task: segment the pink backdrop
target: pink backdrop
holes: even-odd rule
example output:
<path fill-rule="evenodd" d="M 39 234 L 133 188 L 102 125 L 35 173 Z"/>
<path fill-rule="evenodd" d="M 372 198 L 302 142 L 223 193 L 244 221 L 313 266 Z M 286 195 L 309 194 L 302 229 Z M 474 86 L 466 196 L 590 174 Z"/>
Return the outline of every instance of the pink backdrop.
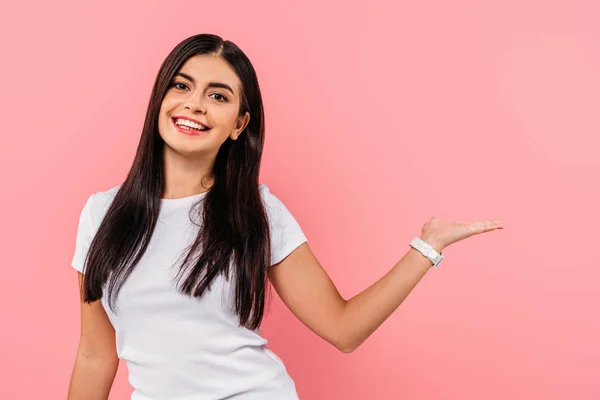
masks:
<path fill-rule="evenodd" d="M 277 299 L 263 327 L 274 351 L 284 360 L 302 399 L 600 399 L 599 245 L 600 117 L 600 5 L 590 1 L 359 1 L 252 2 L 202 1 L 159 2 L 147 1 L 106 3 L 3 1 L 0 6 L 1 96 L 0 172 L 2 179 L 0 214 L 2 242 L 0 399 L 65 399 L 78 340 L 79 324 L 76 272 L 70 267 L 79 213 L 88 195 L 120 183 L 132 162 L 152 84 L 160 63 L 175 44 L 193 34 L 212 31 L 236 42 L 255 63 L 264 95 L 268 135 L 262 180 L 285 202 L 303 226 L 314 251 L 344 296 L 349 298 L 383 275 L 408 249 L 407 243 L 430 217 L 472 220 L 492 218 L 502 220 L 506 229 L 450 246 L 442 268 L 430 272 L 396 313 L 352 355 L 342 354 L 303 327 Z M 122 364 L 110 398 L 125 399 L 130 392 Z"/>

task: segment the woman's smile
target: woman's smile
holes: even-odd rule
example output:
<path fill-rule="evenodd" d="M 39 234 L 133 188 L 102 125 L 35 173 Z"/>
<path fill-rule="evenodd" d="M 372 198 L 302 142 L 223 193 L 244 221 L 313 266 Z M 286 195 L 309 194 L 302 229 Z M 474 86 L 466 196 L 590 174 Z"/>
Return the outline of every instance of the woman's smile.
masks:
<path fill-rule="evenodd" d="M 197 136 L 201 135 L 205 133 L 210 130 L 210 128 L 198 121 L 183 117 L 176 116 L 171 118 L 171 120 L 175 128 L 180 132 L 188 135 Z"/>

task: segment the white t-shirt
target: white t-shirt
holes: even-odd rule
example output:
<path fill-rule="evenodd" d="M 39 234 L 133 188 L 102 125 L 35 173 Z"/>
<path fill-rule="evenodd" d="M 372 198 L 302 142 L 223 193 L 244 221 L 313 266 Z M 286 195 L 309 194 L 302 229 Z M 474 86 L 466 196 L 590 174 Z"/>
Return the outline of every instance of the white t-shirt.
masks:
<path fill-rule="evenodd" d="M 129 381 L 133 388 L 131 400 L 214 400 L 218 399 L 245 400 L 279 400 L 298 399 L 294 384 L 280 359 L 266 347 L 267 340 L 260 336 L 260 330 L 253 331 L 238 325 L 238 319 L 233 310 L 233 284 L 221 277 L 215 278 L 209 291 L 199 299 L 178 293 L 174 280 L 183 252 L 193 241 L 199 229 L 190 219 L 189 208 L 205 196 L 206 193 L 178 199 L 163 199 L 158 221 L 147 250 L 119 292 L 116 314 L 111 311 L 104 295 L 102 303 L 115 330 L 118 357 L 126 360 L 129 372 Z M 267 186 L 260 184 L 260 191 L 267 211 L 272 246 L 271 265 L 278 263 L 307 240 L 296 220 L 280 200 L 270 192 Z M 81 213 L 72 265 L 77 271 L 84 272 L 84 262 L 90 243 L 111 202 L 119 189 L 119 185 L 107 191 L 95 193 L 89 197 Z"/>

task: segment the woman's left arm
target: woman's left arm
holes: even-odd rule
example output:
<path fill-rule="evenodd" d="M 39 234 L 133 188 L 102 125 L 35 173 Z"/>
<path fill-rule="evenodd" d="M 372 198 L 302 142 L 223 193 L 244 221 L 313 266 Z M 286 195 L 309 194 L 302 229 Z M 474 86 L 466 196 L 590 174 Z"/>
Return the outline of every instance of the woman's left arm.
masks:
<path fill-rule="evenodd" d="M 399 306 L 432 266 L 432 262 L 412 247 L 389 272 L 372 285 L 349 300 L 343 298 L 306 243 L 304 243 L 283 260 L 269 269 L 269 277 L 275 289 L 282 300 L 295 316 L 312 331 L 346 354 L 352 352 L 370 336 Z M 443 223 L 434 217 L 424 225 L 420 238 L 432 246 L 440 253 L 449 245 L 473 235 L 503 228 L 499 221 Z"/>

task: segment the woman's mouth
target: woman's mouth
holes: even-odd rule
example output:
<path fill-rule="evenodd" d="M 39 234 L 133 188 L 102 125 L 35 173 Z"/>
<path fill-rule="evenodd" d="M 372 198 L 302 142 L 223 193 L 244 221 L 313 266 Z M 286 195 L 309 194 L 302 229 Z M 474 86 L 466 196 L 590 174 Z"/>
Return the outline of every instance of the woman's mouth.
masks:
<path fill-rule="evenodd" d="M 173 124 L 177 130 L 184 134 L 196 136 L 201 135 L 205 133 L 211 129 L 204 125 L 188 119 L 177 117 L 173 117 L 175 118 L 171 118 Z"/>

